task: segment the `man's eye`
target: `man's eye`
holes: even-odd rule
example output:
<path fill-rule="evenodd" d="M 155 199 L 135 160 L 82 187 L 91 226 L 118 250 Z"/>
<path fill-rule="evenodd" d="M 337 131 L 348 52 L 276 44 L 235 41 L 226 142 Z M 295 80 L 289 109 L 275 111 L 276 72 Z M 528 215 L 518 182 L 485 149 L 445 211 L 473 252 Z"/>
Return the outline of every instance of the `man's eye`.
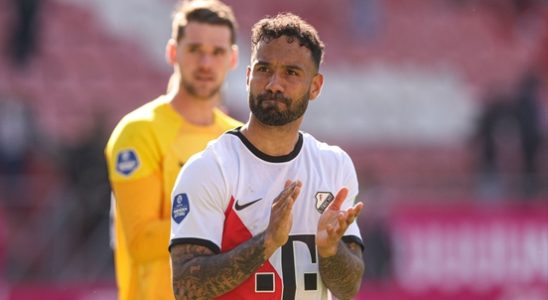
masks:
<path fill-rule="evenodd" d="M 226 51 L 223 49 L 215 49 L 213 53 L 216 56 L 220 56 L 224 55 Z"/>
<path fill-rule="evenodd" d="M 288 69 L 287 74 L 292 76 L 296 76 L 299 74 L 295 71 L 293 70 L 289 70 Z"/>

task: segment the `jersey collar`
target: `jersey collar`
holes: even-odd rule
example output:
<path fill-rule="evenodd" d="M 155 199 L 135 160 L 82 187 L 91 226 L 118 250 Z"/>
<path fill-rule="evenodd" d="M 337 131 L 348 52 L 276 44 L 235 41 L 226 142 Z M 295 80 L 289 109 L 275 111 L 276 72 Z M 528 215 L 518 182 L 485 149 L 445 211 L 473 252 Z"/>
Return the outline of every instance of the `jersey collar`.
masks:
<path fill-rule="evenodd" d="M 289 154 L 281 156 L 272 156 L 262 152 L 251 143 L 240 131 L 241 127 L 238 127 L 225 133 L 234 135 L 238 137 L 242 142 L 254 155 L 263 160 L 268 162 L 277 163 L 281 163 L 290 161 L 296 157 L 300 152 L 302 148 L 303 144 L 303 136 L 301 132 L 299 132 L 298 140 L 293 150 Z"/>

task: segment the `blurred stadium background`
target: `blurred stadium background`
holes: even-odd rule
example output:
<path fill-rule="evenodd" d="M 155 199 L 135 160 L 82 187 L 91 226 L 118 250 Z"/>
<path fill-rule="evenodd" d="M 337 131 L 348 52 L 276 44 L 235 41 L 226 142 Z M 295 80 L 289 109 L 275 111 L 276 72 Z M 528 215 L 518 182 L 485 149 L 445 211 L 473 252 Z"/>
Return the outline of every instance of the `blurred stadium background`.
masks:
<path fill-rule="evenodd" d="M 243 121 L 248 115 L 243 72 L 249 60 L 249 33 L 251 25 L 262 16 L 293 10 L 317 27 L 327 47 L 323 67 L 326 83 L 320 99 L 311 104 L 303 129 L 329 142 L 341 145 L 354 159 L 361 185 L 360 199 L 367 204 L 359 222 L 366 242 L 365 258 L 367 269 L 359 299 L 465 299 L 548 300 L 548 0 L 279 0 L 275 1 L 225 0 L 234 7 L 240 24 L 241 63 L 224 90 L 225 109 Z M 102 151 L 111 130 L 120 116 L 164 92 L 170 72 L 163 53 L 170 28 L 170 16 L 175 0 L 0 0 L 0 299 L 116 299 L 112 257 L 109 245 L 109 191 Z"/>

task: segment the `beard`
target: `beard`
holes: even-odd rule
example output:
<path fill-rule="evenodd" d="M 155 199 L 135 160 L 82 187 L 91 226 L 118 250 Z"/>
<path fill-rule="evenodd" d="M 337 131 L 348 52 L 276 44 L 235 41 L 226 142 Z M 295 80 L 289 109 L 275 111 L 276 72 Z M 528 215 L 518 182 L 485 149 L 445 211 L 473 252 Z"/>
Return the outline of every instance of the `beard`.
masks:
<path fill-rule="evenodd" d="M 254 116 L 263 124 L 271 126 L 281 126 L 289 123 L 301 117 L 306 111 L 310 96 L 308 92 L 298 99 L 294 101 L 280 93 L 272 93 L 268 92 L 260 94 L 256 96 L 250 92 L 248 97 L 249 107 Z M 277 104 L 266 104 L 265 100 L 276 100 L 284 103 L 287 109 L 283 111 L 279 109 Z"/>
<path fill-rule="evenodd" d="M 181 81 L 180 86 L 186 93 L 198 99 L 208 100 L 210 99 L 219 93 L 221 89 L 221 85 L 218 85 L 211 88 L 207 90 L 204 90 L 200 91 L 196 85 L 182 77 L 181 76 Z"/>

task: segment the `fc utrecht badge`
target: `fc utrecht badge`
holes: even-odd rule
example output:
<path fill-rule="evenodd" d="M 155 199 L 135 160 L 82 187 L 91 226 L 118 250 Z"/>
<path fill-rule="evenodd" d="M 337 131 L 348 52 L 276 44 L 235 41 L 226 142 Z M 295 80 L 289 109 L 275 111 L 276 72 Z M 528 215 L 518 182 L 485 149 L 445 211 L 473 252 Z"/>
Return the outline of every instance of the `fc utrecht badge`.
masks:
<path fill-rule="evenodd" d="M 174 198 L 172 210 L 172 217 L 174 221 L 178 224 L 180 224 L 183 219 L 188 215 L 190 209 L 189 204 L 188 197 L 186 193 L 182 193 L 175 196 Z"/>
<path fill-rule="evenodd" d="M 324 211 L 328 206 L 334 199 L 334 195 L 330 192 L 317 192 L 315 196 L 316 202 L 316 209 L 321 213 L 325 212 Z"/>

